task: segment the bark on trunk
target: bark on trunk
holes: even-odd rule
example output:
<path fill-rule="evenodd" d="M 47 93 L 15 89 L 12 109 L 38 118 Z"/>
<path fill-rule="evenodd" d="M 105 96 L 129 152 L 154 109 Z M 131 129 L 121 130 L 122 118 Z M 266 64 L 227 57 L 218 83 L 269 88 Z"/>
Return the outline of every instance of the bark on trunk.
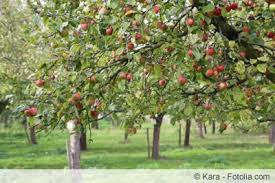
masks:
<path fill-rule="evenodd" d="M 86 131 L 84 127 L 82 126 L 81 127 L 80 143 L 80 147 L 81 151 L 83 151 L 87 150 L 87 142 Z"/>
<path fill-rule="evenodd" d="M 212 134 L 215 134 L 216 129 L 216 125 L 215 121 L 212 121 Z"/>
<path fill-rule="evenodd" d="M 179 128 L 178 139 L 178 144 L 180 148 L 182 144 L 182 126 L 183 125 L 179 124 Z"/>
<path fill-rule="evenodd" d="M 6 128 L 10 125 L 8 125 L 9 115 L 8 114 L 4 114 L 3 116 L 4 124 L 4 128 Z"/>
<path fill-rule="evenodd" d="M 188 119 L 186 122 L 185 134 L 184 145 L 185 147 L 189 147 L 190 145 L 190 136 L 191 132 L 190 134 L 191 130 L 191 120 Z"/>
<path fill-rule="evenodd" d="M 68 142 L 68 152 L 69 168 L 72 169 L 80 169 L 80 135 L 78 133 L 74 132 L 75 133 L 71 133 Z"/>
<path fill-rule="evenodd" d="M 271 128 L 269 136 L 269 141 L 271 145 L 272 143 L 273 152 L 275 152 L 275 123 L 272 123 L 271 126 Z"/>
<path fill-rule="evenodd" d="M 159 114 L 155 119 L 156 122 L 154 126 L 153 136 L 153 140 L 152 155 L 152 159 L 156 160 L 159 159 L 159 148 L 160 132 L 161 126 L 163 119 L 164 114 L 163 116 L 163 114 Z"/>
<path fill-rule="evenodd" d="M 197 121 L 198 132 L 198 136 L 201 138 L 204 138 L 203 129 L 203 125 L 202 121 L 198 120 L 200 121 Z"/>
<path fill-rule="evenodd" d="M 30 138 L 28 133 L 28 129 L 27 120 L 25 116 L 22 123 L 24 129 L 27 140 L 28 143 L 31 143 Z"/>
<path fill-rule="evenodd" d="M 207 132 L 207 127 L 205 123 L 204 122 L 203 128 L 204 126 L 204 133 L 206 136 Z"/>
<path fill-rule="evenodd" d="M 37 145 L 36 135 L 35 131 L 35 127 L 31 126 L 29 127 L 30 135 L 30 140 L 31 144 L 35 145 L 36 143 Z"/>
<path fill-rule="evenodd" d="M 146 131 L 146 135 L 147 139 L 146 137 L 147 143 L 147 149 L 148 157 L 150 160 L 150 141 L 149 132 L 149 128 L 147 128 Z"/>
<path fill-rule="evenodd" d="M 129 142 L 128 139 L 129 134 L 127 130 L 125 130 L 124 137 L 124 143 L 128 143 Z"/>

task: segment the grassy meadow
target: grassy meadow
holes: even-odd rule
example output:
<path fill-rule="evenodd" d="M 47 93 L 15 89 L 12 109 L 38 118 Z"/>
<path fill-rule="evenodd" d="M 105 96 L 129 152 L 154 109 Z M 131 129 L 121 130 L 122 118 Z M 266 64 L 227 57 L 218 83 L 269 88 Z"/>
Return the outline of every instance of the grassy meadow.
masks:
<path fill-rule="evenodd" d="M 192 148 L 184 148 L 178 146 L 178 127 L 168 124 L 164 124 L 161 131 L 160 148 L 162 158 L 157 161 L 151 160 L 147 158 L 147 154 L 145 129 L 140 129 L 136 135 L 129 136 L 129 143 L 123 143 L 124 130 L 120 128 L 115 128 L 103 123 L 100 130 L 93 130 L 88 142 L 88 150 L 81 153 L 81 168 L 134 169 L 138 168 L 143 169 L 153 169 L 214 168 L 223 168 L 242 169 L 249 168 L 253 169 L 262 168 L 270 169 L 275 168 L 275 154 L 273 154 L 271 146 L 268 142 L 267 134 L 240 134 L 228 129 L 223 135 L 217 134 L 213 135 L 208 133 L 205 139 L 198 138 L 195 126 L 192 127 L 192 131 L 191 140 Z M 65 143 L 67 138 L 67 131 L 55 131 L 48 134 L 42 132 L 37 135 L 38 145 L 30 145 L 26 143 L 26 138 L 23 131 L 16 129 L 4 130 L 2 128 L 0 134 L 0 168 L 55 169 L 60 169 L 67 168 L 66 149 Z M 150 140 L 152 136 L 152 129 L 150 129 Z"/>

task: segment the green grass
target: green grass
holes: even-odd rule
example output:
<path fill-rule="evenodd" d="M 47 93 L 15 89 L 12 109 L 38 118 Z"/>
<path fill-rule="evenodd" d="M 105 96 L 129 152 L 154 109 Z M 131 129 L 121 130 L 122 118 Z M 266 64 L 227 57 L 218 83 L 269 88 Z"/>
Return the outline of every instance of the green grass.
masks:
<path fill-rule="evenodd" d="M 214 135 L 208 134 L 206 139 L 200 139 L 196 136 L 196 132 L 192 131 L 191 143 L 193 148 L 186 149 L 178 147 L 177 128 L 166 124 L 162 126 L 161 137 L 161 147 L 160 145 L 162 159 L 157 161 L 147 159 L 145 129 L 139 130 L 137 134 L 129 137 L 130 143 L 126 144 L 122 143 L 124 130 L 118 128 L 114 129 L 105 124 L 105 128 L 98 130 L 93 130 L 91 136 L 91 140 L 88 145 L 89 150 L 81 153 L 81 164 L 82 168 L 122 168 L 126 169 L 141 168 L 159 168 L 163 169 L 182 168 L 250 168 L 254 169 L 259 168 L 275 168 L 275 156 L 272 152 L 271 147 L 267 142 L 267 136 L 254 134 L 240 134 L 229 131 L 222 135 L 218 134 Z M 23 132 L 14 132 L 7 130 L 0 133 L 0 168 L 67 168 L 65 140 L 66 141 L 67 136 L 66 132 L 58 131 L 50 134 L 38 133 L 38 145 L 30 145 L 26 143 L 26 140 Z"/>

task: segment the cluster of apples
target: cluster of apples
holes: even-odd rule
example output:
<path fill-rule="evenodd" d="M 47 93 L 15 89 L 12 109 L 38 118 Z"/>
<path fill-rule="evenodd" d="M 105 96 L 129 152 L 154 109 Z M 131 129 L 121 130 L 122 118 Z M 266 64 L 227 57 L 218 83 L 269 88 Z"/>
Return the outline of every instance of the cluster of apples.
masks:
<path fill-rule="evenodd" d="M 131 82 L 133 79 L 133 75 L 131 73 L 127 72 L 121 72 L 119 75 L 120 78 L 129 82 Z"/>
<path fill-rule="evenodd" d="M 198 96 L 194 96 L 193 100 L 192 101 L 194 105 L 199 106 L 200 104 L 205 110 L 209 110 L 213 109 L 214 106 L 215 105 L 209 102 L 206 102 L 201 105 L 202 102 L 202 101 Z"/>
<path fill-rule="evenodd" d="M 69 102 L 70 104 L 75 106 L 78 110 L 82 110 L 83 108 L 83 104 L 81 102 L 81 98 L 82 98 L 80 93 L 78 91 L 76 94 L 75 92 L 69 100 Z"/>
<path fill-rule="evenodd" d="M 178 83 L 183 86 L 184 85 L 188 82 L 187 78 L 182 74 L 180 74 L 177 79 Z M 167 80 L 165 79 L 160 79 L 158 82 L 158 83 L 160 87 L 164 87 L 167 83 Z"/>
<path fill-rule="evenodd" d="M 81 103 L 81 99 L 82 99 L 81 95 L 78 91 L 76 94 L 75 92 L 69 100 L 69 102 L 70 104 L 75 106 L 78 110 L 82 110 L 83 108 L 83 104 Z M 92 118 L 97 119 L 99 115 L 99 111 L 98 113 L 97 108 L 99 108 L 101 104 L 102 103 L 98 100 L 90 99 L 89 101 L 89 105 L 93 106 L 92 107 L 92 108 L 90 112 L 91 117 L 94 117 Z"/>
<path fill-rule="evenodd" d="M 217 76 L 219 73 L 224 71 L 225 67 L 223 64 L 219 64 L 221 65 L 217 65 L 216 67 L 208 69 L 205 74 L 207 77 Z"/>

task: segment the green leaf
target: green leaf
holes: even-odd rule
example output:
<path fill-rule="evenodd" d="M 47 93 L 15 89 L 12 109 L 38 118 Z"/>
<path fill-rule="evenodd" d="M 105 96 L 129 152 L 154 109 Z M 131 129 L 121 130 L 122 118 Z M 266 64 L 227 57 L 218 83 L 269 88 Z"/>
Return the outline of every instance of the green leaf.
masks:
<path fill-rule="evenodd" d="M 158 65 L 157 64 L 154 68 L 154 73 L 157 78 L 160 78 L 162 75 L 161 67 Z"/>
<path fill-rule="evenodd" d="M 192 114 L 193 110 L 192 106 L 191 105 L 187 105 L 184 110 L 184 113 L 186 116 L 190 116 Z"/>
<path fill-rule="evenodd" d="M 236 65 L 235 70 L 240 74 L 244 74 L 245 72 L 245 65 L 243 61 L 239 61 Z"/>
<path fill-rule="evenodd" d="M 258 60 L 264 62 L 268 62 L 270 60 L 269 57 L 265 56 L 261 56 L 263 57 L 259 57 Z"/>
<path fill-rule="evenodd" d="M 262 73 L 266 73 L 267 68 L 267 64 L 258 64 L 257 66 L 257 70 Z"/>
<path fill-rule="evenodd" d="M 212 11 L 213 11 L 214 7 L 214 5 L 212 4 L 208 4 L 208 5 L 203 7 L 202 11 L 204 12 L 202 13 L 206 13 Z"/>
<path fill-rule="evenodd" d="M 73 44 L 70 49 L 71 52 L 74 53 L 78 53 L 80 50 L 80 45 L 78 44 Z"/>

